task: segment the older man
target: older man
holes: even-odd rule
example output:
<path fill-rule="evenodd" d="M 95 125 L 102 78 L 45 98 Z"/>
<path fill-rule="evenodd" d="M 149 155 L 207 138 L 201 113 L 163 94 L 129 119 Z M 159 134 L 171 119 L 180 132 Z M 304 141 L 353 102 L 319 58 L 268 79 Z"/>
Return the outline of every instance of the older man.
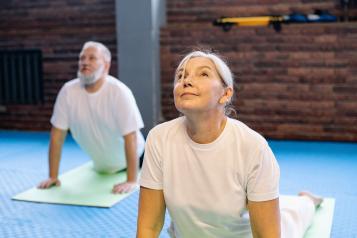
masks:
<path fill-rule="evenodd" d="M 119 193 L 128 192 L 135 188 L 137 183 L 138 163 L 138 157 L 142 154 L 144 146 L 144 139 L 140 131 L 143 126 L 143 122 L 135 100 L 130 89 L 121 82 L 108 74 L 111 60 L 110 50 L 101 43 L 91 41 L 85 43 L 79 56 L 79 63 L 78 78 L 67 82 L 60 91 L 57 97 L 51 121 L 52 126 L 49 150 L 49 178 L 39 184 L 39 188 L 48 188 L 54 185 L 60 185 L 58 174 L 62 148 L 68 130 L 70 130 L 73 137 L 80 146 L 91 158 L 96 171 L 101 172 L 113 173 L 127 167 L 127 181 L 113 186 L 113 193 Z M 121 158 L 119 154 L 120 140 L 124 140 L 125 158 Z"/>

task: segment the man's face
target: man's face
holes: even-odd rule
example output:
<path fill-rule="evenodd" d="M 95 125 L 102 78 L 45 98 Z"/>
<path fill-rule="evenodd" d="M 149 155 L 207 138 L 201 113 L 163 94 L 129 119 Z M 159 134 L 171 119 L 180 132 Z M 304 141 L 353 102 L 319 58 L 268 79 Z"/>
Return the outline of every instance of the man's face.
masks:
<path fill-rule="evenodd" d="M 94 47 L 88 47 L 81 52 L 79 56 L 79 72 L 85 76 L 89 76 L 96 72 L 101 66 L 105 64 L 104 58 L 100 51 L 96 48 Z"/>

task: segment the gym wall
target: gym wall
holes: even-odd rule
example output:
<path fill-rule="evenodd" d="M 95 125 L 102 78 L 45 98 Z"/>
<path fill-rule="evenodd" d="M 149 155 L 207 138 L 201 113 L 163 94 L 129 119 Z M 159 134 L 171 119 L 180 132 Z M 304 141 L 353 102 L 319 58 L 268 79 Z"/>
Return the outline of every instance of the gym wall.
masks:
<path fill-rule="evenodd" d="M 175 118 L 179 113 L 173 108 L 172 86 L 174 71 L 181 57 L 196 46 L 212 48 L 228 58 L 228 62 L 235 75 L 235 92 L 234 105 L 238 113 L 238 118 L 268 138 L 285 139 L 328 140 L 357 141 L 357 22 L 315 23 L 282 25 L 282 30 L 279 34 L 271 27 L 234 27 L 227 33 L 220 28 L 212 25 L 212 20 L 222 17 L 240 17 L 290 14 L 295 11 L 307 14 L 313 13 L 315 9 L 326 10 L 342 19 L 343 14 L 338 1 L 306 1 L 291 0 L 287 1 L 267 0 L 216 1 L 206 0 L 183 1 L 179 0 L 170 0 L 168 4 L 168 24 L 161 32 L 161 59 L 162 105 L 164 120 Z M 350 16 L 356 18 L 356 11 L 349 11 Z"/>
<path fill-rule="evenodd" d="M 0 50 L 11 50 L 38 49 L 42 51 L 43 65 L 43 98 L 42 102 L 31 104 L 8 104 L 0 106 L 0 129 L 23 130 L 39 131 L 50 129 L 50 117 L 52 113 L 53 105 L 57 94 L 62 85 L 69 80 L 75 78 L 77 70 L 78 55 L 84 42 L 90 40 L 94 40 L 101 41 L 109 47 L 113 55 L 111 71 L 113 75 L 117 75 L 116 56 L 117 48 L 116 44 L 115 23 L 115 1 L 103 0 L 53 0 L 49 1 L 43 0 L 35 1 L 1 1 L 0 6 Z"/>
<path fill-rule="evenodd" d="M 235 17 L 289 14 L 294 11 L 305 13 L 313 13 L 314 9 L 328 10 L 333 14 L 342 18 L 343 12 L 339 5 L 339 1 L 327 0 L 290 0 L 282 2 L 275 0 L 223 0 L 194 0 L 190 1 L 176 0 L 167 0 L 167 25 L 161 29 L 161 77 L 162 121 L 170 120 L 179 114 L 174 107 L 172 95 L 172 84 L 174 72 L 180 58 L 194 47 L 209 47 L 227 57 L 236 79 L 234 105 L 237 111 L 239 119 L 268 138 L 287 139 L 330 140 L 357 141 L 357 21 L 283 25 L 280 33 L 275 32 L 271 27 L 233 27 L 229 32 L 225 32 L 220 28 L 212 25 L 213 20 L 222 16 Z M 16 104 L 0 105 L 0 129 L 19 130 L 49 130 L 50 125 L 49 121 L 56 95 L 63 84 L 76 76 L 78 54 L 84 41 L 91 40 L 98 40 L 109 46 L 113 56 L 111 74 L 117 77 L 117 41 L 115 31 L 115 0 L 78 0 L 52 1 L 38 0 L 36 1 L 0 1 L 0 50 L 9 49 L 41 49 L 43 59 L 43 102 L 34 104 Z M 356 18 L 356 11 L 349 11 L 352 17 Z"/>

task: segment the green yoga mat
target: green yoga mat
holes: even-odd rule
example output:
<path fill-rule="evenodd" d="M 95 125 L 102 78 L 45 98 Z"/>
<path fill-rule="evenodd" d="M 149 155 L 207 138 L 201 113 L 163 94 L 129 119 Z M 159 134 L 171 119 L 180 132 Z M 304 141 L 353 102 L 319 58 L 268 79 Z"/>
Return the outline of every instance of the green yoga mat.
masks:
<path fill-rule="evenodd" d="M 333 218 L 334 209 L 335 203 L 335 199 L 331 198 L 324 198 L 324 201 L 316 211 L 313 221 L 311 225 L 306 232 L 304 238 L 330 238 L 331 231 Z"/>
<path fill-rule="evenodd" d="M 32 188 L 11 198 L 17 200 L 44 203 L 64 204 L 71 205 L 102 207 L 109 208 L 132 193 L 116 194 L 110 193 L 114 185 L 115 184 L 126 181 L 126 171 L 113 174 L 100 174 L 93 170 L 91 161 L 60 176 L 61 186 L 55 186 L 48 189 L 42 189 Z"/>

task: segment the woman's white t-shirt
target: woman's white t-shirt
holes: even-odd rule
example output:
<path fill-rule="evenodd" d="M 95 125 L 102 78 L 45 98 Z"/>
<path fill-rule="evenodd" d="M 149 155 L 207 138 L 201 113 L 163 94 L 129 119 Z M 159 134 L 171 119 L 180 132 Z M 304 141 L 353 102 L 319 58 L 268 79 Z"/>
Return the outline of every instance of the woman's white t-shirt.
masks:
<path fill-rule="evenodd" d="M 181 117 L 159 125 L 149 132 L 145 149 L 145 157 L 139 185 L 152 189 L 163 190 L 165 202 L 173 222 L 175 237 L 218 237 L 222 238 L 235 237 L 252 237 L 249 219 L 245 216 L 247 199 L 254 201 L 264 201 L 279 198 L 279 180 L 280 174 L 277 162 L 265 139 L 260 135 L 239 121 L 229 118 L 221 135 L 214 142 L 207 144 L 198 144 L 191 140 L 186 131 L 185 122 L 185 117 Z"/>

